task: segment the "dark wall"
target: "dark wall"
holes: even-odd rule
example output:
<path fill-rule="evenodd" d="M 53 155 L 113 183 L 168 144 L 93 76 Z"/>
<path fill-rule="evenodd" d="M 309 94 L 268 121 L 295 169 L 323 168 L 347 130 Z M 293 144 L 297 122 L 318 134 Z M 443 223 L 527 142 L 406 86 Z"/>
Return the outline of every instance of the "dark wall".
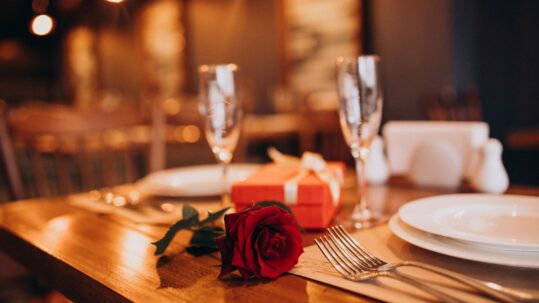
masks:
<path fill-rule="evenodd" d="M 492 135 L 503 140 L 509 130 L 539 125 L 539 2 L 531 0 L 497 1 L 477 0 L 455 0 L 454 11 L 454 72 L 455 82 L 462 86 L 478 83 L 483 105 L 483 114 L 486 121 L 490 123 Z"/>
<path fill-rule="evenodd" d="M 382 57 L 384 77 L 384 120 L 420 120 L 425 118 L 425 113 L 421 103 L 421 98 L 425 95 L 439 92 L 443 87 L 452 83 L 452 77 L 451 66 L 452 62 L 451 39 L 452 32 L 451 25 L 451 0 L 408 0 L 404 1 L 386 0 L 372 0 L 367 4 L 370 24 L 366 25 L 370 28 L 368 48 Z"/>
<path fill-rule="evenodd" d="M 454 59 L 453 70 L 455 82 L 461 87 L 472 85 L 478 85 L 482 102 L 484 119 L 490 124 L 491 136 L 501 139 L 504 144 L 504 161 L 512 183 L 539 184 L 539 150 L 532 148 L 513 147 L 508 144 L 507 137 L 512 130 L 523 129 L 539 129 L 539 1 L 527 0 L 499 1 L 477 0 L 454 0 L 454 41 L 453 45 Z"/>

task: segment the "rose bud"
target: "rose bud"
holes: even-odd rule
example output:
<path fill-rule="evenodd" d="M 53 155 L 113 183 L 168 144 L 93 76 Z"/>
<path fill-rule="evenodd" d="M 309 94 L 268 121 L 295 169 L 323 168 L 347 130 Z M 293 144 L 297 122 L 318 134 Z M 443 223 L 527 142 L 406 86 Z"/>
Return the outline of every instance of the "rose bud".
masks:
<path fill-rule="evenodd" d="M 225 221 L 226 235 L 215 240 L 221 252 L 221 267 L 220 278 L 238 269 L 244 280 L 254 277 L 259 278 L 275 278 L 288 271 L 298 262 L 299 257 L 303 252 L 302 239 L 299 227 L 291 214 L 276 206 L 259 207 L 255 206 L 242 212 L 225 215 Z"/>

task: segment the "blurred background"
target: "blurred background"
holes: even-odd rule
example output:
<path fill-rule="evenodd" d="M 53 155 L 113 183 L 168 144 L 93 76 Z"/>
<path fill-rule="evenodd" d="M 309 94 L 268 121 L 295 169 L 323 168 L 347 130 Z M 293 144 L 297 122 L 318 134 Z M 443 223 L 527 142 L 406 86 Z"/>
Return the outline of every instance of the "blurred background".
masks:
<path fill-rule="evenodd" d="M 133 108 L 138 116 L 119 132 L 109 132 L 93 149 L 121 150 L 127 142 L 149 147 L 139 148 L 139 160 L 149 156 L 155 160 L 148 165 L 137 161 L 135 179 L 152 170 L 189 164 L 214 162 L 204 138 L 196 102 L 198 81 L 196 68 L 201 64 L 234 62 L 239 65 L 245 125 L 235 161 L 266 161 L 265 151 L 268 146 L 276 146 L 284 152 L 298 155 L 305 150 L 316 150 L 331 160 L 351 160 L 340 133 L 336 112 L 337 102 L 334 81 L 334 64 L 336 56 L 375 53 L 382 57 L 385 89 L 383 120 L 454 120 L 485 121 L 490 125 L 491 135 L 504 143 L 504 160 L 512 183 L 539 185 L 539 2 L 530 0 L 493 1 L 483 0 L 414 0 L 402 1 L 380 0 L 274 0 L 3 0 L 0 6 L 0 99 L 4 100 L 6 124 L 12 136 L 28 133 L 28 120 L 40 124 L 31 114 L 47 108 L 48 115 L 82 121 L 81 112 L 105 112 L 106 121 L 117 120 Z M 17 148 L 26 144 L 44 153 L 61 149 L 64 154 L 77 153 L 77 143 L 61 144 L 53 138 L 41 136 L 30 144 L 27 139 L 14 143 Z M 18 159 L 28 168 L 22 170 L 23 183 L 30 182 L 24 172 L 34 169 L 33 155 L 17 153 Z M 1 194 L 4 201 L 12 199 L 7 189 L 7 175 L 3 173 Z M 56 113 L 49 107 L 53 105 L 66 106 Z M 40 174 L 48 174 L 46 162 Z M 65 129 L 79 122 L 57 127 Z M 154 142 L 161 137 L 166 143 Z"/>
<path fill-rule="evenodd" d="M 492 135 L 504 144 L 503 160 L 512 184 L 539 184 L 539 1 L 529 0 L 203 0 L 1 0 L 0 7 L 0 136 L 3 160 L 0 165 L 0 202 L 36 196 L 50 196 L 134 181 L 152 171 L 170 167 L 215 162 L 203 134 L 203 125 L 197 106 L 197 68 L 200 64 L 235 63 L 240 67 L 240 90 L 245 114 L 241 138 L 234 157 L 235 162 L 267 162 L 266 149 L 272 145 L 286 153 L 298 155 L 307 150 L 321 152 L 326 159 L 352 161 L 339 127 L 335 86 L 335 57 L 372 53 L 379 54 L 383 59 L 384 97 L 383 120 L 421 120 L 486 121 Z M 47 288 L 35 280 L 7 280 L 14 282 L 0 286 L 0 300 L 8 297 L 10 302 L 55 302 Z M 25 271 L 1 259 L 0 276 Z"/>

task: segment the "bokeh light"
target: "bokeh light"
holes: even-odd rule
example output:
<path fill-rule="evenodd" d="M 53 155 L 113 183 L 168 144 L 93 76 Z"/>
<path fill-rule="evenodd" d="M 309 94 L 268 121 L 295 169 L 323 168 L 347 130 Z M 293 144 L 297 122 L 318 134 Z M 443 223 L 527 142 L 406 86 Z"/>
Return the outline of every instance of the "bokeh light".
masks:
<path fill-rule="evenodd" d="M 37 16 L 32 20 L 31 25 L 31 29 L 33 34 L 40 36 L 44 36 L 50 33 L 53 29 L 54 25 L 54 21 L 50 16 L 43 14 Z"/>
<path fill-rule="evenodd" d="M 5 40 L 1 42 L 0 43 L 0 61 L 8 61 L 13 60 L 17 57 L 20 50 L 19 44 L 15 41 L 11 40 Z"/>

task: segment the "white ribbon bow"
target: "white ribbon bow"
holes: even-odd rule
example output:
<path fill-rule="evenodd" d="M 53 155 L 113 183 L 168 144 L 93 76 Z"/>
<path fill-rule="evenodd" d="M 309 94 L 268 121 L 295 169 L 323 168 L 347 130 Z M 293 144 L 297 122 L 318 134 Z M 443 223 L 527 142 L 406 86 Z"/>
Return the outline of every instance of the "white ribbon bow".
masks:
<path fill-rule="evenodd" d="M 299 158 L 283 154 L 274 148 L 268 148 L 268 154 L 275 164 L 286 164 L 299 166 L 299 170 L 297 174 L 285 182 L 284 187 L 284 203 L 291 205 L 297 204 L 298 194 L 298 182 L 305 177 L 311 172 L 315 174 L 320 180 L 328 186 L 331 194 L 333 204 L 336 205 L 339 201 L 341 190 L 340 192 L 341 183 L 340 181 L 329 168 L 326 162 L 320 154 L 309 152 L 305 152 L 300 160 Z"/>

